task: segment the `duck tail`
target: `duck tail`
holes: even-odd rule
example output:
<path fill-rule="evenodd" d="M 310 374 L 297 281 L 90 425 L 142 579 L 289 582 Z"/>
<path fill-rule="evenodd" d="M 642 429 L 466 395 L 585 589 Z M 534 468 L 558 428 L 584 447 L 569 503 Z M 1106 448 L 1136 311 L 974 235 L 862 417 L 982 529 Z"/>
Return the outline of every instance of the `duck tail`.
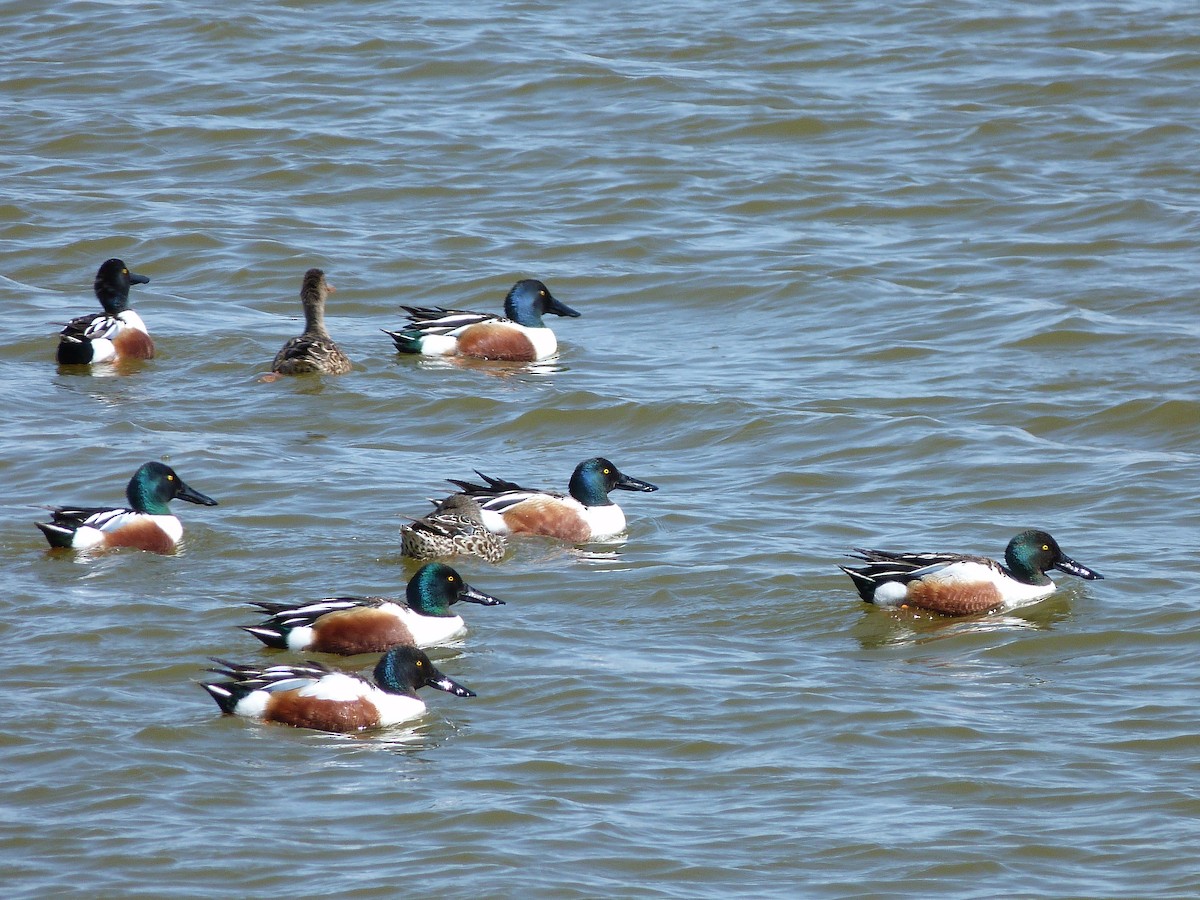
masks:
<path fill-rule="evenodd" d="M 201 683 L 201 685 L 215 701 L 223 713 L 233 714 L 238 702 L 248 693 L 242 686 L 231 683 Z"/>
<path fill-rule="evenodd" d="M 862 571 L 845 566 L 838 565 L 840 569 L 851 578 L 862 600 L 870 603 L 874 603 L 874 595 L 877 584 L 869 575 Z"/>
<path fill-rule="evenodd" d="M 43 533 L 52 548 L 70 548 L 72 545 L 75 531 L 52 523 L 37 522 L 36 524 Z"/>
<path fill-rule="evenodd" d="M 276 649 L 288 649 L 286 638 L 280 630 L 269 626 L 238 626 L 243 630 L 257 638 L 267 646 Z"/>
<path fill-rule="evenodd" d="M 423 336 L 420 332 L 407 330 L 394 331 L 390 331 L 386 329 L 381 329 L 392 338 L 398 352 L 417 354 L 421 353 L 421 347 Z"/>

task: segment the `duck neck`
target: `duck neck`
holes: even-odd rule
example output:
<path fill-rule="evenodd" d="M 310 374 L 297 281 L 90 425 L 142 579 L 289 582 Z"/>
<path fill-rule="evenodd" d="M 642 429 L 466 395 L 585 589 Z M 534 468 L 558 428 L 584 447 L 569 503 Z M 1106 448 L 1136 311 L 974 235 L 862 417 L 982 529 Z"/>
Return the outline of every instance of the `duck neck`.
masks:
<path fill-rule="evenodd" d="M 433 596 L 436 591 L 436 586 L 432 593 L 421 584 L 421 580 L 419 576 L 411 580 L 406 590 L 406 601 L 409 608 L 421 615 L 435 617 L 448 617 L 455 615 L 448 609 L 448 603 L 444 600 Z"/>
<path fill-rule="evenodd" d="M 162 498 L 161 493 L 152 486 L 135 478 L 127 486 L 126 495 L 131 508 L 138 512 L 154 515 L 169 515 L 170 513 L 167 501 Z"/>
<path fill-rule="evenodd" d="M 1017 551 L 1011 547 L 1006 550 L 1005 557 L 1006 567 L 1010 575 L 1022 583 L 1032 585 L 1043 585 L 1053 582 L 1044 572 L 1024 559 Z"/>
<path fill-rule="evenodd" d="M 127 285 L 109 283 L 98 278 L 94 284 L 95 293 L 101 305 L 109 315 L 115 316 L 128 308 L 129 289 Z"/>
<path fill-rule="evenodd" d="M 515 296 L 517 288 L 513 288 L 506 297 L 504 307 L 506 317 L 520 325 L 530 328 L 542 328 L 546 327 L 536 303 L 530 303 L 526 298 L 519 301 Z"/>
<path fill-rule="evenodd" d="M 374 670 L 374 678 L 378 686 L 383 690 L 389 693 L 408 696 L 416 696 L 416 692 L 406 678 L 402 677 L 400 673 L 400 662 L 394 653 L 386 653 L 379 661 Z"/>
<path fill-rule="evenodd" d="M 589 478 L 583 473 L 577 472 L 572 475 L 569 485 L 569 492 L 571 496 L 585 506 L 593 507 L 613 505 L 604 487 L 595 483 L 594 479 Z"/>
<path fill-rule="evenodd" d="M 305 332 L 323 337 L 329 337 L 324 321 L 324 298 L 319 290 L 304 294 L 302 300 L 305 313 L 306 324 Z"/>

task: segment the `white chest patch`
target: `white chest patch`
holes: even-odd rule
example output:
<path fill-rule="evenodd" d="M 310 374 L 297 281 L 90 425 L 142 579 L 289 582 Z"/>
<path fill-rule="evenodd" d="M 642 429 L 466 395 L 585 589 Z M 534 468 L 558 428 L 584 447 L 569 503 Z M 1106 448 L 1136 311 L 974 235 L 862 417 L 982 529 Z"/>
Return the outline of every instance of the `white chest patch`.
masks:
<path fill-rule="evenodd" d="M 443 643 L 465 632 L 466 628 L 464 620 L 458 615 L 446 617 L 422 615 L 405 607 L 396 607 L 402 620 L 412 635 L 418 647 L 424 648 Z"/>
<path fill-rule="evenodd" d="M 616 503 L 595 507 L 584 507 L 584 513 L 592 533 L 592 540 L 598 540 L 615 536 L 621 534 L 626 529 L 626 519 L 621 509 Z"/>
<path fill-rule="evenodd" d="M 147 515 L 145 518 L 152 520 L 170 537 L 173 542 L 177 543 L 181 540 L 183 532 L 183 527 L 181 521 L 173 515 Z"/>
<path fill-rule="evenodd" d="M 416 718 L 423 714 L 426 709 L 424 702 L 416 697 L 393 694 L 377 690 L 371 695 L 371 700 L 379 712 L 381 726 L 390 726 Z"/>
<path fill-rule="evenodd" d="M 557 342 L 556 337 L 550 328 L 523 328 L 525 334 L 533 345 L 536 359 L 541 360 L 554 354 L 557 349 Z"/>

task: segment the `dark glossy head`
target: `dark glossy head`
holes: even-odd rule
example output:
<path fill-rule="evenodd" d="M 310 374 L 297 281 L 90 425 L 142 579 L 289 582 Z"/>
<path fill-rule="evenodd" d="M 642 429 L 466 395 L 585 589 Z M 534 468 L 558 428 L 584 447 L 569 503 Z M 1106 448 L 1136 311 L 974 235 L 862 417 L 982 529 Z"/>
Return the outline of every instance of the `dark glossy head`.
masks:
<path fill-rule="evenodd" d="M 150 282 L 148 277 L 132 273 L 121 259 L 113 258 L 104 262 L 97 271 L 94 282 L 94 290 L 99 301 L 107 313 L 114 316 L 128 308 L 128 297 L 131 284 L 142 284 Z"/>
<path fill-rule="evenodd" d="M 397 646 L 386 652 L 375 666 L 374 675 L 377 684 L 384 690 L 394 694 L 412 695 L 421 687 L 428 686 L 462 697 L 474 697 L 475 693 L 441 673 L 422 650 L 409 646 Z"/>
<path fill-rule="evenodd" d="M 652 492 L 658 489 L 656 485 L 625 475 L 610 461 L 602 457 L 594 457 L 580 463 L 573 472 L 569 485 L 569 491 L 572 497 L 587 506 L 600 506 L 609 503 L 608 496 L 610 491 L 617 489 L 645 492 Z"/>
<path fill-rule="evenodd" d="M 157 515 L 169 515 L 168 503 L 175 498 L 206 506 L 217 506 L 217 501 L 187 486 L 171 467 L 159 462 L 152 461 L 144 464 L 135 472 L 127 486 L 126 495 L 132 509 L 141 512 Z"/>
<path fill-rule="evenodd" d="M 1021 579 L 1030 583 L 1039 583 L 1047 580 L 1045 574 L 1049 569 L 1056 569 L 1089 580 L 1103 579 L 1102 575 L 1070 558 L 1063 553 L 1055 540 L 1049 533 L 1039 530 L 1027 530 L 1014 537 L 1009 543 L 1005 552 L 1005 558 L 1008 568 Z"/>
<path fill-rule="evenodd" d="M 545 327 L 542 316 L 548 313 L 568 317 L 580 317 L 580 313 L 562 303 L 552 296 L 549 290 L 541 281 L 534 279 L 528 279 L 517 282 L 505 298 L 505 315 L 510 319 L 526 327 Z"/>
<path fill-rule="evenodd" d="M 451 616 L 448 606 L 460 601 L 472 602 L 487 606 L 503 605 L 504 601 L 472 588 L 451 566 L 434 562 L 423 565 L 410 580 L 406 590 L 406 601 L 411 608 L 424 615 L 437 616 Z"/>

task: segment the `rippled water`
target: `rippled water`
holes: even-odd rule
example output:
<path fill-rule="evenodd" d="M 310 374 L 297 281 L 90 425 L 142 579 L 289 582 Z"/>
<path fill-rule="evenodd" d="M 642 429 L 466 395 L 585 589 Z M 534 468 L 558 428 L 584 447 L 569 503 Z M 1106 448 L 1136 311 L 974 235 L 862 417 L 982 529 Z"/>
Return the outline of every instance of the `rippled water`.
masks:
<path fill-rule="evenodd" d="M 0 6 L 0 260 L 7 337 L 0 349 L 0 547 L 7 575 L 0 630 L 7 639 L 0 851 L 8 896 L 393 896 L 412 889 L 434 896 L 1192 896 L 1200 892 L 1195 557 L 1200 511 L 1197 278 L 1200 21 L 1188 3 L 607 5 L 310 3 L 232 5 L 78 2 Z M 209 654 L 256 662 L 269 654 L 233 626 L 256 621 L 244 601 L 399 592 L 415 566 L 399 557 L 396 527 L 472 470 L 560 489 L 577 461 L 600 452 L 662 490 L 619 497 L 631 523 L 627 542 L 579 549 L 530 540 L 499 566 L 463 560 L 463 575 L 509 605 L 467 609 L 469 636 L 435 660 L 479 697 L 429 696 L 430 714 L 414 728 L 349 739 L 224 719 L 197 685 Z M 1106 581 L 1061 580 L 1054 598 L 1015 614 L 948 622 L 867 608 L 835 566 L 854 545 L 998 553 L 1027 526 L 1043 527 Z M 379 328 L 399 325 L 401 302 L 496 310 L 513 280 L 540 277 L 583 318 L 554 321 L 562 354 L 547 366 L 452 365 L 398 357 Z M 161 457 L 220 507 L 182 506 L 184 552 L 75 559 L 45 552 L 38 505 L 117 503 L 134 467 Z M 88 375 L 53 367 L 56 330 L 91 309 L 94 269 L 115 254 L 152 279 L 132 296 L 160 347 L 156 361 Z M 277 348 L 298 330 L 300 276 L 318 264 L 336 286 L 328 324 L 357 367 L 351 376 L 260 382 Z"/>

